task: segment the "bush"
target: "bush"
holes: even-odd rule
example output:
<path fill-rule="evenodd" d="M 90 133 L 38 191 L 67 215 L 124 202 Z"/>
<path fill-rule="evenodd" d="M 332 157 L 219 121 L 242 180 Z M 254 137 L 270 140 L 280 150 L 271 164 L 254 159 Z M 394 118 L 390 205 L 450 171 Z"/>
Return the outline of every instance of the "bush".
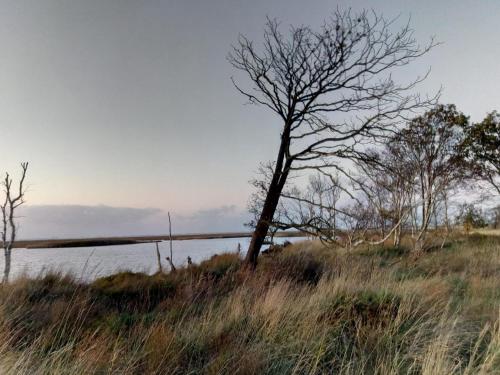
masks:
<path fill-rule="evenodd" d="M 460 206 L 459 210 L 459 214 L 457 215 L 456 220 L 457 224 L 463 225 L 465 231 L 468 232 L 474 228 L 482 228 L 486 227 L 487 223 L 482 211 L 481 208 L 476 207 L 472 204 L 467 204 L 467 203 Z"/>
<path fill-rule="evenodd" d="M 156 306 L 162 300 L 174 296 L 176 291 L 176 284 L 170 275 L 160 274 L 156 274 L 151 276 L 143 273 L 136 273 L 127 271 L 95 280 L 91 285 L 92 292 L 100 298 L 104 298 L 111 306 L 121 309 L 132 308 L 140 308 L 144 310 L 148 310 Z"/>
<path fill-rule="evenodd" d="M 226 253 L 227 254 L 216 255 L 212 256 L 209 260 L 203 261 L 199 266 L 199 271 L 206 277 L 213 279 L 218 280 L 230 273 L 233 273 L 240 269 L 241 261 L 238 255 L 234 254 Z"/>

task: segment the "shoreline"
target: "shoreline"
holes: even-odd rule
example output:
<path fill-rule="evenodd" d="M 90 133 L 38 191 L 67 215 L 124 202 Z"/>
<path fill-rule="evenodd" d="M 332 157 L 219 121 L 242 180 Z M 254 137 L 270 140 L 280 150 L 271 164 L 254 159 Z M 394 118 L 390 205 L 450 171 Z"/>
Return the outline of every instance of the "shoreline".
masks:
<path fill-rule="evenodd" d="M 24 248 L 28 249 L 45 248 L 85 247 L 92 246 L 100 246 L 123 245 L 158 242 L 171 240 L 168 234 L 166 235 L 131 236 L 96 237 L 88 238 L 47 239 L 25 240 L 15 241 L 13 248 Z M 204 233 L 182 234 L 172 235 L 171 239 L 176 241 L 193 240 L 219 239 L 240 238 L 248 238 L 252 236 L 252 232 L 221 232 L 217 233 Z M 305 237 L 305 233 L 298 231 L 291 231 L 289 232 L 280 232 L 275 234 L 275 237 Z"/>

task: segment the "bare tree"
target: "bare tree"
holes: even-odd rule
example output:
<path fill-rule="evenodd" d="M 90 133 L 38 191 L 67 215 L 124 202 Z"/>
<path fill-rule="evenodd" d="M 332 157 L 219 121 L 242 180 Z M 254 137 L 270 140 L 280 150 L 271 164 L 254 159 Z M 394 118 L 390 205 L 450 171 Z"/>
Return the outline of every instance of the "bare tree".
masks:
<path fill-rule="evenodd" d="M 333 175 L 318 172 L 317 174 L 309 176 L 309 183 L 304 189 L 294 186 L 282 192 L 280 207 L 281 212 L 279 226 L 296 229 L 315 237 L 326 243 L 336 243 L 339 234 L 338 229 L 338 218 L 340 209 L 338 205 L 343 189 L 337 174 Z"/>
<path fill-rule="evenodd" d="M 395 231 L 400 225 L 405 215 L 402 215 L 399 221 L 395 222 L 391 229 L 377 239 L 373 239 L 374 230 L 380 222 L 381 208 L 371 197 L 371 191 L 377 189 L 369 186 L 364 182 L 351 177 L 346 180 L 350 183 L 345 186 L 341 184 L 337 174 L 332 176 L 324 173 L 310 177 L 308 186 L 304 189 L 300 189 L 296 186 L 282 194 L 282 198 L 286 203 L 283 218 L 287 221 L 282 224 L 302 231 L 320 239 L 323 243 L 334 244 L 351 249 L 365 243 L 376 245 L 385 242 Z"/>
<path fill-rule="evenodd" d="M 338 173 L 333 174 L 318 173 L 318 174 L 311 176 L 309 182 L 309 198 L 312 202 L 317 201 L 319 210 L 317 216 L 325 218 L 322 230 L 322 232 L 327 231 L 329 236 L 334 239 L 336 239 L 338 234 L 338 205 L 343 190 Z"/>
<path fill-rule="evenodd" d="M 169 230 L 169 242 L 170 256 L 166 257 L 166 259 L 170 266 L 172 272 L 177 270 L 173 262 L 173 251 L 172 232 L 172 228 L 170 212 L 168 212 Z"/>
<path fill-rule="evenodd" d="M 368 158 L 358 160 L 357 164 L 358 174 L 360 178 L 355 179 L 355 188 L 362 191 L 367 199 L 375 209 L 378 219 L 378 224 L 381 228 L 381 237 L 385 236 L 388 229 L 393 231 L 393 242 L 394 246 L 400 246 L 402 227 L 407 220 L 411 212 L 412 206 L 412 197 L 414 193 L 415 175 L 416 171 L 405 161 L 404 151 L 397 143 L 390 140 L 381 150 L 371 150 Z"/>
<path fill-rule="evenodd" d="M 373 228 L 375 221 L 375 216 L 374 207 L 359 200 L 356 201 L 356 202 L 348 206 L 343 209 L 344 213 L 342 216 L 345 238 L 346 248 L 351 249 L 361 244 L 366 242 L 367 234 L 368 231 Z"/>
<path fill-rule="evenodd" d="M 17 225 L 15 221 L 15 212 L 18 207 L 25 203 L 24 197 L 26 192 L 24 184 L 28 167 L 28 162 L 21 163 L 22 172 L 21 177 L 16 187 L 13 186 L 13 179 L 7 172 L 2 183 L 5 197 L 0 207 L 2 214 L 2 228 L 1 235 L 4 252 L 5 262 L 3 279 L 2 283 L 8 283 L 11 266 L 11 253 L 17 234 Z"/>
<path fill-rule="evenodd" d="M 394 23 L 372 12 L 353 14 L 349 11 L 336 11 L 318 31 L 306 26 L 291 27 L 287 36 L 281 34 L 278 21 L 269 19 L 265 27 L 263 49 L 258 49 L 247 37 L 241 36 L 228 57 L 231 64 L 249 79 L 250 85 L 246 90 L 232 79 L 238 91 L 254 104 L 262 105 L 277 115 L 281 124 L 280 143 L 269 188 L 247 252 L 246 263 L 254 267 L 290 172 L 313 168 L 330 167 L 340 168 L 340 161 L 348 159 L 359 153 L 366 141 L 377 141 L 410 112 L 429 104 L 433 99 L 422 99 L 413 93 L 415 87 L 425 76 L 404 84 L 397 84 L 392 77 L 394 70 L 407 64 L 429 51 L 436 44 L 431 40 L 428 45 L 422 47 L 416 41 L 408 24 L 395 33 L 390 30 Z"/>

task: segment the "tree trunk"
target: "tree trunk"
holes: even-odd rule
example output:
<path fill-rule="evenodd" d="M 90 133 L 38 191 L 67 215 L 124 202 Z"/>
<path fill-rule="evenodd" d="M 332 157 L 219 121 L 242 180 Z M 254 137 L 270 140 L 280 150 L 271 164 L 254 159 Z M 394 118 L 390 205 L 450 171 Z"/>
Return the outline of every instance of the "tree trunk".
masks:
<path fill-rule="evenodd" d="M 260 217 L 253 232 L 251 240 L 244 262 L 254 270 L 257 264 L 257 259 L 273 218 L 284 186 L 291 166 L 292 160 L 288 158 L 285 162 L 285 157 L 288 152 L 288 148 L 290 143 L 290 129 L 292 122 L 288 120 L 285 124 L 282 136 L 272 180 L 270 184 Z"/>
<path fill-rule="evenodd" d="M 398 228 L 395 229 L 394 234 L 394 239 L 393 243 L 394 247 L 398 247 L 400 246 L 401 236 L 401 228 L 399 225 Z"/>
<path fill-rule="evenodd" d="M 414 249 L 413 249 L 415 253 L 422 253 L 424 250 L 426 238 L 427 230 L 428 230 L 429 220 L 428 220 L 423 223 L 423 227 L 420 229 L 416 240 L 414 245 Z"/>
<path fill-rule="evenodd" d="M 414 252 L 419 253 L 423 252 L 425 245 L 426 237 L 429 227 L 431 219 L 431 215 L 433 214 L 432 208 L 434 203 L 433 198 L 430 192 L 428 191 L 427 196 L 422 205 L 422 223 L 420 227 L 414 247 Z"/>
<path fill-rule="evenodd" d="M 160 273 L 164 272 L 162 271 L 161 256 L 160 254 L 158 242 L 155 242 L 156 247 L 156 251 L 158 266 L 158 272 Z"/>
<path fill-rule="evenodd" d="M 9 249 L 5 248 L 4 251 L 5 256 L 5 260 L 4 273 L 2 283 L 4 284 L 8 283 L 10 273 L 11 265 L 11 249 Z"/>
<path fill-rule="evenodd" d="M 245 263 L 253 269 L 256 267 L 258 255 L 266 237 L 281 195 L 282 190 L 288 173 L 283 171 L 277 179 L 275 184 L 271 183 L 263 208 L 261 215 L 257 223 L 254 231 L 251 240 L 246 256 Z"/>
<path fill-rule="evenodd" d="M 448 204 L 447 195 L 445 192 L 444 196 L 444 200 L 445 216 L 445 235 L 443 238 L 443 240 L 441 245 L 441 249 L 444 248 L 445 243 L 448 237 L 450 232 L 450 228 L 448 216 Z"/>
<path fill-rule="evenodd" d="M 337 239 L 336 237 L 337 233 L 336 228 L 337 230 L 336 221 L 336 205 L 334 205 L 333 210 L 333 229 L 332 227 L 333 231 L 332 236 L 335 242 Z"/>

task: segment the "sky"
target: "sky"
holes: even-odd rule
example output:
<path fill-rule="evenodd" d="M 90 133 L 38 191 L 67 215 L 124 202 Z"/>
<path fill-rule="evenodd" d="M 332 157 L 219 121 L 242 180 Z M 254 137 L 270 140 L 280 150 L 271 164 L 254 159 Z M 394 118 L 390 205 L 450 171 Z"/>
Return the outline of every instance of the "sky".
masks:
<path fill-rule="evenodd" d="M 305 24 L 317 27 L 337 7 L 351 7 L 354 11 L 371 8 L 389 18 L 398 17 L 404 21 L 409 17 L 417 39 L 424 45 L 432 35 L 442 44 L 411 66 L 407 74 L 409 79 L 431 67 L 431 74 L 418 90 L 424 94 L 433 94 L 442 86 L 441 102 L 454 104 L 476 122 L 488 112 L 498 108 L 499 67 L 500 51 L 498 21 L 500 2 L 495 0 L 377 1 L 222 0 L 64 1 L 0 1 L 0 136 L 2 151 L 0 172 L 17 172 L 20 161 L 29 161 L 27 205 L 23 210 L 21 236 L 39 238 L 86 235 L 150 234 L 166 232 L 165 211 L 171 211 L 178 232 L 239 230 L 246 217 L 245 206 L 252 187 L 248 184 L 260 162 L 273 159 L 280 132 L 279 120 L 263 108 L 245 105 L 245 99 L 236 92 L 230 79 L 236 73 L 225 58 L 240 33 L 260 43 L 266 16 L 277 17 L 283 26 Z"/>

